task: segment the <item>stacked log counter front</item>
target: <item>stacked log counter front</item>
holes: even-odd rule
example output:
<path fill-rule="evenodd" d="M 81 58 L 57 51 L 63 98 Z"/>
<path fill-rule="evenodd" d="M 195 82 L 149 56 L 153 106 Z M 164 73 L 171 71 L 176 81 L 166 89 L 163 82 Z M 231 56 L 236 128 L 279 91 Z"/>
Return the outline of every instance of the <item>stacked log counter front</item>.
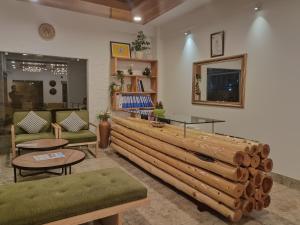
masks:
<path fill-rule="evenodd" d="M 112 142 L 111 147 L 119 153 L 151 173 L 180 190 L 217 211 L 232 221 L 239 221 L 243 215 L 251 213 L 254 210 L 261 210 L 269 206 L 271 200 L 269 194 L 272 188 L 273 180 L 267 173 L 272 170 L 273 164 L 272 160 L 268 158 L 270 150 L 269 145 L 246 140 L 208 133 L 190 129 L 187 130 L 186 137 L 183 137 L 182 128 L 167 124 L 162 128 L 156 128 L 152 127 L 149 121 L 132 118 L 125 119 L 117 117 L 113 117 L 112 136 Z"/>

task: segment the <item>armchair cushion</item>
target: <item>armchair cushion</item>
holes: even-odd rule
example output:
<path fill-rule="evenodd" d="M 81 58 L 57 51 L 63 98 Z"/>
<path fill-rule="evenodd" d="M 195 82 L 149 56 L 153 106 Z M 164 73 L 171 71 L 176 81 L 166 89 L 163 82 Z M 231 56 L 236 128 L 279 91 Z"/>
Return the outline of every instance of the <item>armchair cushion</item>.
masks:
<path fill-rule="evenodd" d="M 67 131 L 72 132 L 77 132 L 81 130 L 81 129 L 87 125 L 87 123 L 79 117 L 76 113 L 77 112 L 72 112 L 68 117 L 59 123 L 62 127 L 64 127 Z"/>
<path fill-rule="evenodd" d="M 81 130 L 75 133 L 73 132 L 63 131 L 61 134 L 61 138 L 64 139 L 68 140 L 70 144 L 78 143 L 91 142 L 97 141 L 97 136 L 92 132 L 88 130 Z"/>
<path fill-rule="evenodd" d="M 21 134 L 25 134 L 28 132 L 26 132 L 21 128 L 18 126 L 17 125 L 18 123 L 26 117 L 29 112 L 27 111 L 25 112 L 15 112 L 13 115 L 13 123 L 15 127 L 15 133 L 16 135 Z M 48 122 L 47 123 L 40 131 L 41 132 L 50 132 L 51 130 L 51 125 L 52 119 L 51 112 L 49 111 L 34 111 L 36 114 Z"/>
<path fill-rule="evenodd" d="M 36 114 L 35 112 L 31 111 L 16 125 L 20 127 L 28 133 L 30 134 L 34 134 L 39 133 L 42 128 L 47 124 L 47 121 Z"/>
<path fill-rule="evenodd" d="M 28 134 L 20 134 L 16 135 L 15 139 L 15 143 L 16 145 L 21 143 L 23 142 L 35 140 L 42 139 L 50 139 L 55 138 L 55 135 L 53 133 L 49 132 L 42 132 L 44 133 Z"/>
<path fill-rule="evenodd" d="M 88 130 L 89 128 L 89 115 L 87 110 L 79 110 L 77 111 L 56 111 L 56 122 L 59 124 L 69 116 L 72 112 L 76 112 L 76 113 L 82 120 L 86 122 L 86 125 L 81 129 L 85 130 Z M 63 131 L 65 130 L 63 127 Z"/>

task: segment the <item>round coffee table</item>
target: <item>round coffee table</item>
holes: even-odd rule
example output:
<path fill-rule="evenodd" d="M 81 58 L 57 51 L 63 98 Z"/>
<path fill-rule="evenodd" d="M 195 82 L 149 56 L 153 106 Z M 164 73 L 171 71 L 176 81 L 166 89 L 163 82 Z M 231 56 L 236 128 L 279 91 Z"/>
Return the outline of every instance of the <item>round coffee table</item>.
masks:
<path fill-rule="evenodd" d="M 63 139 L 39 139 L 37 140 L 29 141 L 18 144 L 15 146 L 17 147 L 19 151 L 18 152 L 20 156 L 20 150 L 27 150 L 44 151 L 58 149 L 63 147 L 69 144 L 69 143 L 67 140 Z"/>
<path fill-rule="evenodd" d="M 47 173 L 58 175 L 63 175 L 63 174 L 67 175 L 67 169 L 69 166 L 69 174 L 71 174 L 71 166 L 75 164 L 79 163 L 85 159 L 85 153 L 77 150 L 71 149 L 59 149 L 55 150 L 40 152 L 33 152 L 18 156 L 12 161 L 12 165 L 14 169 L 14 181 L 17 182 L 17 169 L 19 169 L 19 175 L 24 177 Z M 39 172 L 24 175 L 20 170 L 39 170 Z M 52 172 L 51 169 L 62 169 L 61 173 Z"/>

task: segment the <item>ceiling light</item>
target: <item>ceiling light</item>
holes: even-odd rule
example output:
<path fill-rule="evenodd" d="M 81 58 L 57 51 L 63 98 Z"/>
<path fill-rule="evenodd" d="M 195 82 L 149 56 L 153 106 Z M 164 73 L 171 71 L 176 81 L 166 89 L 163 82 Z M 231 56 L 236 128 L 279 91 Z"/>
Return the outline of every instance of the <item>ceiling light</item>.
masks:
<path fill-rule="evenodd" d="M 26 56 L 29 54 L 24 53 L 21 55 Z"/>
<path fill-rule="evenodd" d="M 15 61 L 11 61 L 12 64 L 15 64 Z"/>
<path fill-rule="evenodd" d="M 191 31 L 187 30 L 189 31 L 185 31 L 184 34 L 186 36 L 190 35 L 191 33 Z"/>
<path fill-rule="evenodd" d="M 142 19 L 142 17 L 138 16 L 134 16 L 133 20 L 136 22 L 140 22 Z"/>
<path fill-rule="evenodd" d="M 261 4 L 257 3 L 254 8 L 254 12 L 255 10 L 256 12 L 261 10 L 262 8 Z"/>

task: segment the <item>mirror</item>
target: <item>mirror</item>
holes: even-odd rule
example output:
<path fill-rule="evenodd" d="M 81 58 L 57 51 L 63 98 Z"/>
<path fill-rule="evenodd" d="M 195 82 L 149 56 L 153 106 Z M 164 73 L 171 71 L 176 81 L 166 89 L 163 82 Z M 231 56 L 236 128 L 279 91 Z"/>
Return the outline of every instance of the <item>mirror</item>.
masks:
<path fill-rule="evenodd" d="M 197 62 L 193 63 L 193 69 L 192 104 L 210 105 L 217 106 L 239 107 L 242 108 L 244 107 L 245 79 L 246 75 L 246 66 L 247 54 L 242 54 L 244 55 L 240 55 Z"/>

